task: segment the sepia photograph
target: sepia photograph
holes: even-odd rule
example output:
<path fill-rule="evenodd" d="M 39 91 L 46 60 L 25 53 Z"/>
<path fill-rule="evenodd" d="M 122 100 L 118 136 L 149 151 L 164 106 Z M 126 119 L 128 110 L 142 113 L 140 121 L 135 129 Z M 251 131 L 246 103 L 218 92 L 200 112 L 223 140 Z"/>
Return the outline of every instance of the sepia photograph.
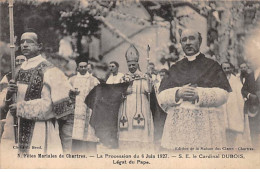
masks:
<path fill-rule="evenodd" d="M 0 169 L 260 169 L 260 1 L 244 0 L 0 0 Z"/>

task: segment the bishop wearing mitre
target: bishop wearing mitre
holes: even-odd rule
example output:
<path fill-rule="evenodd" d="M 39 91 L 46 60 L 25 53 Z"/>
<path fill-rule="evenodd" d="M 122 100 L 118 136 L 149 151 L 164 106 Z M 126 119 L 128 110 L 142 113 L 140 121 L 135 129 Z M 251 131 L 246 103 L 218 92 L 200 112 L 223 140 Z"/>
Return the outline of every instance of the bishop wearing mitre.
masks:
<path fill-rule="evenodd" d="M 154 131 L 152 115 L 150 110 L 149 97 L 150 88 L 149 84 L 151 79 L 145 74 L 140 71 L 139 62 L 139 53 L 135 46 L 131 45 L 127 50 L 125 54 L 126 59 L 129 72 L 125 74 L 121 81 L 126 82 L 130 82 L 130 83 L 124 96 L 124 100 L 119 109 L 118 124 L 119 129 L 118 132 L 119 145 L 119 149 L 126 150 L 147 150 L 151 150 L 153 147 L 153 137 Z"/>

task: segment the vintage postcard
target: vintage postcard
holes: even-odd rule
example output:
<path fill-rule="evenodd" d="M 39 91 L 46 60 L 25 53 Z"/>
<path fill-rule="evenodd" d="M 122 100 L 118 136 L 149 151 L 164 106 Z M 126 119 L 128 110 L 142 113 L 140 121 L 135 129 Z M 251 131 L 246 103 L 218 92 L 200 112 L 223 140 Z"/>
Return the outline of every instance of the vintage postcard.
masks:
<path fill-rule="evenodd" d="M 41 169 L 260 169 L 260 56 L 260 1 L 225 0 L 75 0 L 0 0 L 0 106 L 1 110 L 0 127 L 0 169 L 26 169 L 30 168 Z"/>

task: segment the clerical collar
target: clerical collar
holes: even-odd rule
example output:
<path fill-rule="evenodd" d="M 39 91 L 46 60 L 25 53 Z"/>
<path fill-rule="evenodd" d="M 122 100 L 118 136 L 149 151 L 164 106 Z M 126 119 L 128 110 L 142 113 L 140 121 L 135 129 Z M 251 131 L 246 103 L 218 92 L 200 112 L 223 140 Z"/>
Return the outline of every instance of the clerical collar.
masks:
<path fill-rule="evenodd" d="M 134 73 L 128 72 L 128 73 L 133 75 L 134 74 L 140 74 L 141 72 L 138 68 Z"/>
<path fill-rule="evenodd" d="M 27 62 L 30 62 L 28 63 L 33 62 L 38 60 L 43 57 L 39 54 L 39 55 L 34 57 L 27 60 Z"/>
<path fill-rule="evenodd" d="M 184 56 L 186 57 L 188 61 L 194 61 L 196 58 L 200 53 L 199 51 L 197 54 L 190 56 Z"/>
<path fill-rule="evenodd" d="M 87 74 L 81 75 L 78 71 L 77 73 L 77 77 L 89 77 L 90 76 L 88 72 L 85 73 Z"/>

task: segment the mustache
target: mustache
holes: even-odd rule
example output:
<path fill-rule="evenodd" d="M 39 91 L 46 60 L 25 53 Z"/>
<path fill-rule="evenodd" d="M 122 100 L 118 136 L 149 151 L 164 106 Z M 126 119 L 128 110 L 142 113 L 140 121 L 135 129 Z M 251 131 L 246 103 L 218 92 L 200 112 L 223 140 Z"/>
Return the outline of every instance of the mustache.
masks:
<path fill-rule="evenodd" d="M 227 74 L 231 74 L 233 72 L 229 71 L 223 71 Z"/>
<path fill-rule="evenodd" d="M 189 46 L 185 46 L 184 49 L 195 49 L 193 47 L 188 45 Z"/>

